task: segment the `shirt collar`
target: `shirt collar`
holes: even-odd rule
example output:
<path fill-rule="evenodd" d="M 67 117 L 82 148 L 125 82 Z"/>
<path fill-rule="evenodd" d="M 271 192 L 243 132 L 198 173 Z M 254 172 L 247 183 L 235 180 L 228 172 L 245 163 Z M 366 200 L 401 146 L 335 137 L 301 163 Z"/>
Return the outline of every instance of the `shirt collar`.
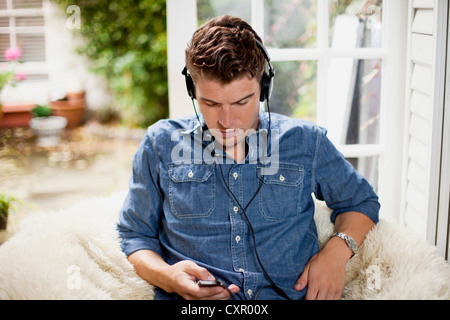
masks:
<path fill-rule="evenodd" d="M 260 108 L 258 116 L 259 118 L 258 131 L 266 131 L 266 133 L 269 129 L 269 122 L 268 113 L 266 112 L 261 108 Z"/>
<path fill-rule="evenodd" d="M 192 128 L 187 129 L 181 132 L 182 134 L 186 134 L 207 132 L 208 128 L 206 124 L 202 115 L 203 114 L 199 114 L 199 118 L 200 122 L 196 121 L 194 127 Z M 265 131 L 267 132 L 269 128 L 268 113 L 266 112 L 261 108 L 259 110 L 258 116 L 259 120 L 258 127 L 258 131 Z"/>

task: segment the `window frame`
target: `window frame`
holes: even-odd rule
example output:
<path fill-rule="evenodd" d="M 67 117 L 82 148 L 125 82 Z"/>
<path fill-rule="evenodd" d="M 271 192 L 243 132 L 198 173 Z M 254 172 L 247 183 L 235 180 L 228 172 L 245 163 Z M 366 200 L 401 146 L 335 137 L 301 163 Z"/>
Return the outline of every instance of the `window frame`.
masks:
<path fill-rule="evenodd" d="M 351 50 L 342 50 L 329 48 L 329 0 L 318 0 L 318 22 L 317 47 L 301 49 L 267 49 L 272 62 L 317 60 L 317 123 L 326 127 L 326 96 L 327 76 L 329 61 L 334 58 L 375 59 L 381 59 L 382 72 L 380 112 L 380 138 L 378 144 L 335 145 L 346 157 L 363 157 L 374 156 L 378 157 L 378 193 L 383 207 L 380 215 L 400 222 L 400 195 L 403 124 L 405 99 L 406 46 L 407 1 L 383 1 L 382 20 L 382 44 L 380 48 L 358 48 Z M 169 92 L 169 108 L 171 117 L 177 117 L 193 113 L 191 101 L 187 98 L 184 80 L 181 75 L 181 71 L 184 65 L 184 53 L 185 47 L 197 26 L 197 5 L 196 0 L 167 0 Z M 251 0 L 251 25 L 260 36 L 264 38 L 264 0 Z M 399 106 L 392 109 L 388 106 Z"/>

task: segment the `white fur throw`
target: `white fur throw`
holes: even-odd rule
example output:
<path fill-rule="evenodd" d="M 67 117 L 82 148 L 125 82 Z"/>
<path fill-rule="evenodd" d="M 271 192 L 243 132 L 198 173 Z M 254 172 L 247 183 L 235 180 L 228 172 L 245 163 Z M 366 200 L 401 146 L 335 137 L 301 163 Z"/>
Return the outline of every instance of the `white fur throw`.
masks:
<path fill-rule="evenodd" d="M 137 275 L 121 250 L 116 225 L 117 217 L 124 198 L 124 194 L 115 194 L 110 197 L 88 199 L 58 212 L 36 212 L 23 220 L 18 232 L 0 247 L 0 299 L 152 299 L 154 295 L 151 286 Z"/>
<path fill-rule="evenodd" d="M 0 247 L 0 299 L 154 299 L 153 288 L 138 276 L 120 249 L 118 234 L 115 228 L 118 213 L 124 197 L 124 193 L 117 193 L 110 197 L 89 199 L 58 212 L 37 212 L 24 219 L 20 229 L 15 235 Z M 379 224 L 370 232 L 358 253 L 347 263 L 347 280 L 342 299 L 450 299 L 450 268 L 443 258 L 439 257 L 435 248 L 409 234 L 404 230 L 382 219 Z M 329 210 L 322 203 L 318 203 L 315 217 L 319 232 L 319 242 L 322 247 L 331 234 L 333 226 L 329 221 Z"/>

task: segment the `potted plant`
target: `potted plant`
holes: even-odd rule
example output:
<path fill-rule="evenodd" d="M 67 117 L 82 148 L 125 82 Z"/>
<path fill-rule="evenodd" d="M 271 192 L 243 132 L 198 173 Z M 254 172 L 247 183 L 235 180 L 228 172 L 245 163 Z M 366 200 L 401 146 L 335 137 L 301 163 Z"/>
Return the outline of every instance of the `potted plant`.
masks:
<path fill-rule="evenodd" d="M 67 119 L 63 117 L 57 116 L 52 116 L 52 109 L 47 106 L 43 105 L 39 105 L 31 110 L 33 117 L 30 121 L 30 126 L 37 138 L 37 145 L 43 147 L 52 147 L 56 146 L 60 143 L 61 135 L 65 128 L 67 124 Z"/>
<path fill-rule="evenodd" d="M 85 94 L 84 90 L 79 92 L 69 92 L 63 97 L 59 99 L 50 102 L 51 107 L 54 115 L 65 117 L 67 120 L 67 128 L 70 129 L 80 126 L 82 122 L 84 114 L 85 108 Z"/>
<path fill-rule="evenodd" d="M 0 194 L 0 230 L 6 230 L 7 226 L 8 215 L 9 215 L 11 208 L 13 204 L 18 202 L 18 201 L 15 197 L 1 193 Z"/>

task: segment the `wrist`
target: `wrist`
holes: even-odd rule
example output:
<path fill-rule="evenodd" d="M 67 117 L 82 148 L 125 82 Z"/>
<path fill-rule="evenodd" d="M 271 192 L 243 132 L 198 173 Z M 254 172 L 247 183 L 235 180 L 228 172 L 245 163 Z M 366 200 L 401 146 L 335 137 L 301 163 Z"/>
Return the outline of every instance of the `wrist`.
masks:
<path fill-rule="evenodd" d="M 350 251 L 352 251 L 352 257 L 355 253 L 356 254 L 358 248 L 357 245 L 356 241 L 353 238 L 342 232 L 336 232 L 331 236 L 333 237 L 337 237 L 343 240 L 346 244 Z"/>
<path fill-rule="evenodd" d="M 335 257 L 335 259 L 340 260 L 345 264 L 353 255 L 353 252 L 343 240 L 335 236 L 329 239 L 323 250 L 332 253 Z"/>
<path fill-rule="evenodd" d="M 133 265 L 137 274 L 143 279 L 152 285 L 160 288 L 168 292 L 171 290 L 167 285 L 168 282 L 167 279 L 171 274 L 169 270 L 170 266 L 156 253 L 149 250 L 140 250 L 130 255 L 128 259 Z"/>

